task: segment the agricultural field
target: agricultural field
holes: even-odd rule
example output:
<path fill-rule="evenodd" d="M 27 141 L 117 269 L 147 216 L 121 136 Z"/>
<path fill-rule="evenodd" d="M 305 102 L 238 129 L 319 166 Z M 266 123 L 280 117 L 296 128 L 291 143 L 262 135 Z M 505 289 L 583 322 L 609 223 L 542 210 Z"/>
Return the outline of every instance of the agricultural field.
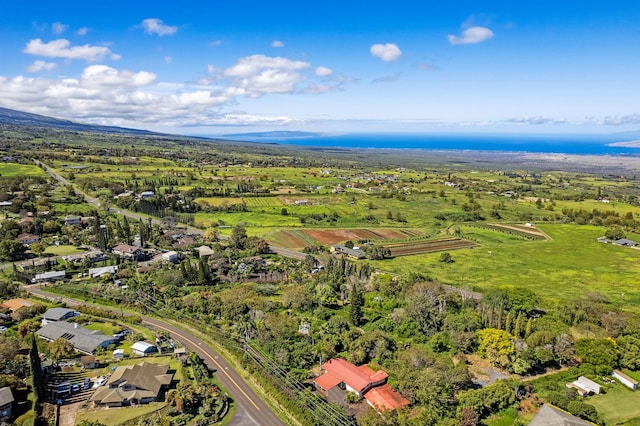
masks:
<path fill-rule="evenodd" d="M 43 177 L 45 178 L 49 176 L 45 172 L 39 167 L 35 165 L 27 164 L 10 163 L 0 163 L 0 177 L 8 178 L 12 177 L 25 176 Z"/>
<path fill-rule="evenodd" d="M 472 242 L 457 238 L 450 237 L 431 240 L 421 240 L 404 242 L 392 244 L 384 244 L 383 247 L 389 249 L 392 257 L 409 256 L 453 250 L 468 249 L 473 249 L 475 244 Z"/>

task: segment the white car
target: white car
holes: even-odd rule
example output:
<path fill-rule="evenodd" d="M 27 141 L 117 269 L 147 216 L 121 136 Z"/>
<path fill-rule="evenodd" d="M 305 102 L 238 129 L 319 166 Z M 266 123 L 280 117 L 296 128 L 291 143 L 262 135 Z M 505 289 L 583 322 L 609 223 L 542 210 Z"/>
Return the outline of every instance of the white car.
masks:
<path fill-rule="evenodd" d="M 4 326 L 0 326 L 0 333 L 2 333 L 6 331 L 7 329 L 8 328 Z"/>

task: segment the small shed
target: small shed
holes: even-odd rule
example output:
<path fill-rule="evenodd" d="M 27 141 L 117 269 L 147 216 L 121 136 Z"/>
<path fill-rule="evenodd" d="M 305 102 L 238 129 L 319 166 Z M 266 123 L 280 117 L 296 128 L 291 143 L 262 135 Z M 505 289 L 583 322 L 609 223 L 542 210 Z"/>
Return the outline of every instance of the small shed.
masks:
<path fill-rule="evenodd" d="M 612 375 L 613 377 L 617 379 L 623 384 L 629 388 L 635 391 L 638 387 L 638 383 L 637 381 L 618 370 L 613 370 Z"/>
<path fill-rule="evenodd" d="M 156 351 L 156 346 L 147 342 L 141 341 L 139 341 L 135 343 L 131 346 L 133 353 L 138 356 L 146 356 L 155 351 Z"/>
<path fill-rule="evenodd" d="M 93 355 L 85 355 L 87 356 L 82 356 L 80 359 L 82 364 L 85 369 L 91 369 L 98 368 L 99 364 L 96 360 L 96 357 Z"/>
<path fill-rule="evenodd" d="M 123 359 L 125 354 L 123 349 L 117 349 L 113 351 L 113 358 L 117 360 Z"/>

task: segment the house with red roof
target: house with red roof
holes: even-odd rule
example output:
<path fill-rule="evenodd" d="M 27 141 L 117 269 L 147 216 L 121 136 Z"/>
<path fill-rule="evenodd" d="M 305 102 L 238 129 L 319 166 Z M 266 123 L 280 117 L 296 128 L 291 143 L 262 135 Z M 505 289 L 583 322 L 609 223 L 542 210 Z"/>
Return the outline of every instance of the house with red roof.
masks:
<path fill-rule="evenodd" d="M 359 397 L 364 399 L 374 408 L 379 411 L 393 411 L 399 408 L 409 405 L 409 401 L 387 384 L 388 374 L 382 370 L 375 371 L 366 365 L 357 366 L 343 359 L 334 358 L 323 364 L 322 369 L 326 372 L 314 380 L 315 388 L 330 401 L 344 401 L 347 392 L 353 392 Z"/>

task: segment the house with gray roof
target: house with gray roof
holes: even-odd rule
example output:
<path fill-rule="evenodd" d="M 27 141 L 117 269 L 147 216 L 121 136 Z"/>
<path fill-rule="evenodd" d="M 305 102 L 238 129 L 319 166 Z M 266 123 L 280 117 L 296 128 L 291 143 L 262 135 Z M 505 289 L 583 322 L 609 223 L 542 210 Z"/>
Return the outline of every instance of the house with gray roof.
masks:
<path fill-rule="evenodd" d="M 9 387 L 0 388 L 0 419 L 7 419 L 11 417 L 12 413 L 12 406 L 14 401 L 14 397 L 12 392 Z"/>
<path fill-rule="evenodd" d="M 330 247 L 330 251 L 336 255 L 342 254 L 352 259 L 358 260 L 367 258 L 365 252 L 361 249 L 355 247 L 353 248 L 346 247 L 345 245 L 334 245 Z"/>
<path fill-rule="evenodd" d="M 174 373 L 169 370 L 169 365 L 161 365 L 144 362 L 143 363 L 131 366 L 122 366 L 117 368 L 104 386 L 99 387 L 90 399 L 98 405 L 105 405 L 111 407 L 117 407 L 135 404 L 143 404 L 156 401 L 160 396 L 169 386 L 173 379 Z"/>
<path fill-rule="evenodd" d="M 64 321 L 71 318 L 76 317 L 80 315 L 80 313 L 72 309 L 58 307 L 48 309 L 42 316 L 42 321 L 41 325 L 44 326 L 52 322 Z"/>
<path fill-rule="evenodd" d="M 106 348 L 110 345 L 116 343 L 116 339 L 99 331 L 93 331 L 82 327 L 75 323 L 63 322 L 51 322 L 44 326 L 35 333 L 46 341 L 53 341 L 59 338 L 63 338 L 69 341 L 73 346 L 76 351 L 91 355 L 95 353 L 98 348 Z"/>
<path fill-rule="evenodd" d="M 567 412 L 548 404 L 544 404 L 528 425 L 529 426 L 591 426 L 594 424 L 574 416 Z"/>

